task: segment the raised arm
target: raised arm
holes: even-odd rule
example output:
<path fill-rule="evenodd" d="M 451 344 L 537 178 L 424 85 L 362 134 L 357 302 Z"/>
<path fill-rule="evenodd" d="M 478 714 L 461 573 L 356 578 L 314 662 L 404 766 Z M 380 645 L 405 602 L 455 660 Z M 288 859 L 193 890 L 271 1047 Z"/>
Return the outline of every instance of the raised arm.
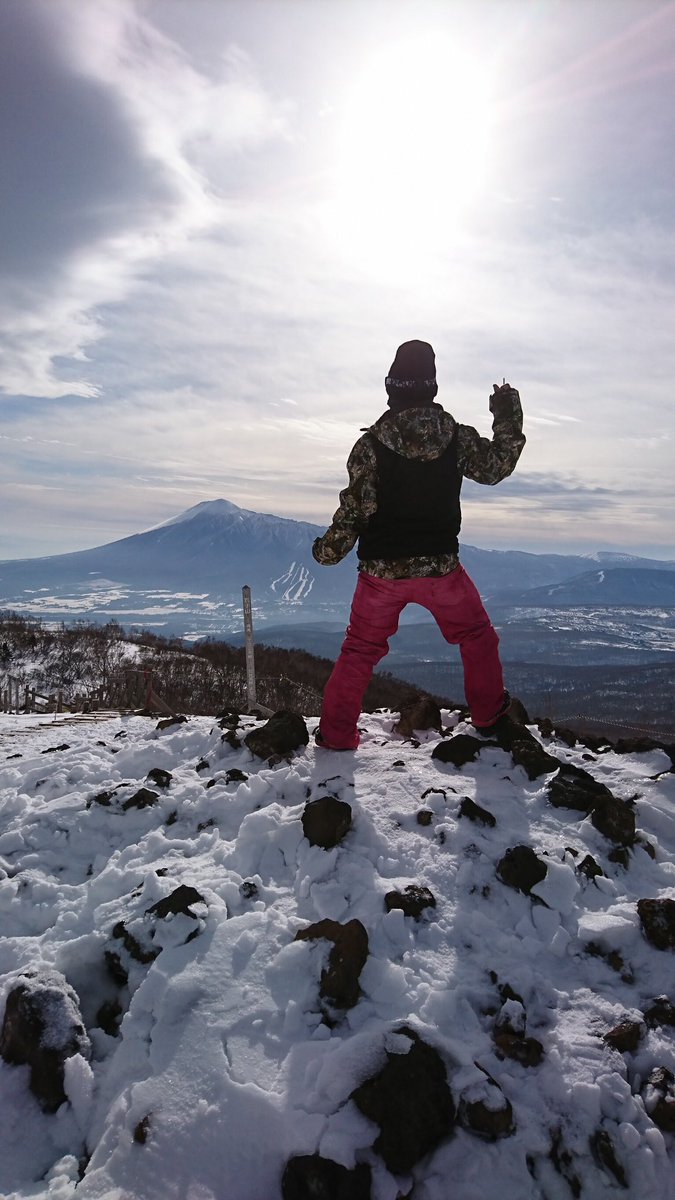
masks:
<path fill-rule="evenodd" d="M 496 385 L 488 403 L 493 416 L 493 439 L 482 437 L 472 426 L 458 425 L 458 466 L 464 476 L 478 483 L 492 485 L 497 484 L 513 472 L 526 441 L 522 429 L 523 415 L 518 391 L 508 384 Z"/>

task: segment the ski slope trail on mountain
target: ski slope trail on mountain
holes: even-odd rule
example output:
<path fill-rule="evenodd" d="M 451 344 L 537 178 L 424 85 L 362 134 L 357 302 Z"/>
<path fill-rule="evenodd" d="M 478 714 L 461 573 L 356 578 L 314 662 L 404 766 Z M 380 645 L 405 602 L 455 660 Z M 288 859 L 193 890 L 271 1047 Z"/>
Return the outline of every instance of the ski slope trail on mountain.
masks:
<path fill-rule="evenodd" d="M 564 1200 L 624 1196 L 641 1200 L 674 1200 L 675 1134 L 668 1126 L 669 1098 L 648 1082 L 656 1068 L 675 1073 L 675 953 L 648 940 L 638 901 L 675 899 L 675 772 L 665 750 L 621 754 L 534 735 L 559 763 L 590 775 L 633 811 L 638 834 L 628 847 L 608 838 L 584 812 L 551 804 L 552 769 L 532 779 L 507 751 L 488 742 L 462 767 L 431 757 L 437 745 L 476 731 L 455 712 L 444 710 L 443 733 L 418 731 L 409 741 L 392 732 L 397 713 L 362 714 L 362 744 L 356 753 L 326 752 L 310 744 L 276 763 L 254 757 L 242 737 L 265 722 L 246 715 L 233 722 L 201 717 L 160 729 L 148 717 L 119 717 L 98 725 L 63 727 L 33 716 L 5 716 L 0 732 L 0 1021 L 19 980 L 63 977 L 74 993 L 91 1049 L 66 1059 L 63 1104 L 47 1112 L 30 1089 L 30 1067 L 0 1060 L 0 1195 L 16 1200 L 281 1200 L 284 1169 L 293 1156 L 319 1155 L 348 1169 L 368 1164 L 372 1200 Z M 377 1146 L 379 1127 L 360 1110 L 353 1093 L 411 1045 L 401 1031 L 410 1030 L 441 1058 L 458 1117 L 437 1144 L 403 1172 L 391 1171 Z M 333 944 L 327 935 L 295 936 L 320 922 L 360 922 L 367 934 L 367 953 L 352 1003 L 325 997 Z M 327 796 L 352 808 L 349 828 L 335 846 L 310 845 L 302 822 L 307 806 Z M 544 876 L 523 891 L 504 882 L 507 851 L 530 848 Z M 499 1131 L 472 1128 L 471 1105 L 510 1115 Z M 405 897 L 423 897 L 417 915 L 405 915 Z"/>

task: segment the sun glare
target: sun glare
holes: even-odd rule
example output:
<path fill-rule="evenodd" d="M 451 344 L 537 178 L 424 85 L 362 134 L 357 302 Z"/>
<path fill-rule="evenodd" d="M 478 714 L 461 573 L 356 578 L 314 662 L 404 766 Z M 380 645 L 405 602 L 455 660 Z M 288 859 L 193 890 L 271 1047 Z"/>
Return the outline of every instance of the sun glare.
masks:
<path fill-rule="evenodd" d="M 479 196 L 489 169 L 490 100 L 483 72 L 449 37 L 438 36 L 389 45 L 371 59 L 354 83 L 342 106 L 332 210 L 333 224 L 356 253 L 376 260 L 382 251 L 391 254 L 393 241 L 404 252 L 430 252 L 454 237 L 463 216 Z"/>

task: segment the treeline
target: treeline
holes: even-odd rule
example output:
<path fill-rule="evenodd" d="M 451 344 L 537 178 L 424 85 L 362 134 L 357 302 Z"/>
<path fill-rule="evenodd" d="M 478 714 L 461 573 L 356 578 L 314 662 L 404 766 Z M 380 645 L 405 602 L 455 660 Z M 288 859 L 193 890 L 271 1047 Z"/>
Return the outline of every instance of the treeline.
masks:
<path fill-rule="evenodd" d="M 211 639 L 192 645 L 148 632 L 126 632 L 115 620 L 102 625 L 79 621 L 69 625 L 47 625 L 39 619 L 9 612 L 0 615 L 0 675 L 9 675 L 48 694 L 61 693 L 65 704 L 86 703 L 94 697 L 109 707 L 141 706 L 141 696 L 151 674 L 153 690 L 176 712 L 210 714 L 225 708 L 243 710 L 248 702 L 245 649 Z M 257 701 L 272 710 L 288 708 L 310 715 L 319 713 L 322 693 L 334 663 L 301 650 L 282 649 L 262 644 L 255 648 Z M 384 672 L 376 672 L 365 696 L 364 709 L 389 708 L 397 710 L 421 691 L 418 687 Z M 435 697 L 443 707 L 458 706 L 445 694 Z"/>

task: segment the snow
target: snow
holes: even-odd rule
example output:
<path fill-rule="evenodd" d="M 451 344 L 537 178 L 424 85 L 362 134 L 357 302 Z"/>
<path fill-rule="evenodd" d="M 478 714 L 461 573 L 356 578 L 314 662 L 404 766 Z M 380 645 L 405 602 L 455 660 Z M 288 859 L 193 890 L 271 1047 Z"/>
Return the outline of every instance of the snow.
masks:
<path fill-rule="evenodd" d="M 66 1102 L 55 1115 L 44 1115 L 28 1088 L 29 1068 L 0 1063 L 0 1195 L 15 1200 L 281 1200 L 281 1174 L 289 1155 L 319 1152 L 348 1167 L 367 1160 L 373 1169 L 373 1200 L 392 1200 L 411 1191 L 420 1200 L 534 1200 L 573 1194 L 549 1158 L 552 1132 L 558 1131 L 588 1200 L 619 1194 L 635 1200 L 674 1200 L 675 1138 L 655 1127 L 638 1090 L 654 1065 L 675 1070 L 675 1030 L 650 1028 L 635 1054 L 620 1054 L 601 1039 L 627 1015 L 635 1020 L 656 996 L 675 998 L 675 954 L 652 949 L 641 932 L 635 903 L 642 896 L 675 896 L 675 780 L 664 754 L 583 757 L 584 749 L 546 743 L 559 758 L 587 769 L 624 799 L 635 797 L 639 829 L 657 857 L 636 846 L 628 870 L 607 860 L 611 846 L 582 814 L 550 807 L 544 779 L 530 782 L 503 751 L 487 750 L 460 771 L 432 760 L 435 732 L 414 746 L 392 733 L 394 713 L 363 716 L 360 751 L 340 755 L 308 747 L 273 767 L 221 741 L 221 730 L 206 717 L 159 732 L 148 718 L 130 717 L 66 726 L 35 716 L 0 716 L 0 1016 L 17 974 L 30 969 L 61 972 L 77 994 L 92 1047 L 91 1062 L 77 1054 L 66 1063 Z M 498 1085 L 513 1107 L 516 1132 L 492 1144 L 458 1129 L 406 1177 L 392 1178 L 372 1148 L 377 1131 L 349 1099 L 355 1088 L 384 1065 L 386 1052 L 401 1052 L 397 1030 L 405 1022 L 438 1049 L 454 1095 L 500 1107 Z M 296 931 L 324 917 L 361 920 L 370 939 L 359 999 L 331 1028 L 323 1019 L 317 986 L 330 949 L 327 941 L 294 941 Z M 300 821 L 306 799 L 332 794 L 353 806 L 353 829 L 330 851 L 308 845 Z M 499 883 L 494 870 L 505 849 L 526 842 L 548 866 L 530 898 Z M 542 1042 L 543 1062 L 531 1068 L 497 1055 L 492 1038 L 497 1015 Z M 120 923 L 157 957 L 143 964 L 128 958 L 129 984 L 120 988 L 105 966 L 105 950 L 122 950 L 111 930 Z M 430 887 L 437 904 L 417 921 L 384 907 L 384 895 L 411 883 Z M 592 1158 L 588 1137 L 599 1128 L 608 1132 L 630 1185 L 626 1190 Z M 151 807 L 123 809 L 154 766 L 170 770 L 173 779 Z M 185 914 L 160 918 L 148 910 L 181 884 L 195 888 L 203 898 Z M 125 1011 L 116 1037 L 97 1025 L 100 1006 L 117 998 Z M 494 829 L 458 817 L 465 795 L 495 814 Z M 600 862 L 608 878 L 588 879 L 574 868 L 589 853 Z M 630 971 L 620 974 L 588 944 L 619 954 Z M 225 782 L 233 766 L 249 775 L 245 782 Z M 108 807 L 91 801 L 95 794 L 115 790 Z M 444 723 L 465 730 L 456 713 L 444 712 Z M 421 807 L 434 813 L 429 826 L 416 822 Z M 505 984 L 522 1000 L 499 996 Z"/>

